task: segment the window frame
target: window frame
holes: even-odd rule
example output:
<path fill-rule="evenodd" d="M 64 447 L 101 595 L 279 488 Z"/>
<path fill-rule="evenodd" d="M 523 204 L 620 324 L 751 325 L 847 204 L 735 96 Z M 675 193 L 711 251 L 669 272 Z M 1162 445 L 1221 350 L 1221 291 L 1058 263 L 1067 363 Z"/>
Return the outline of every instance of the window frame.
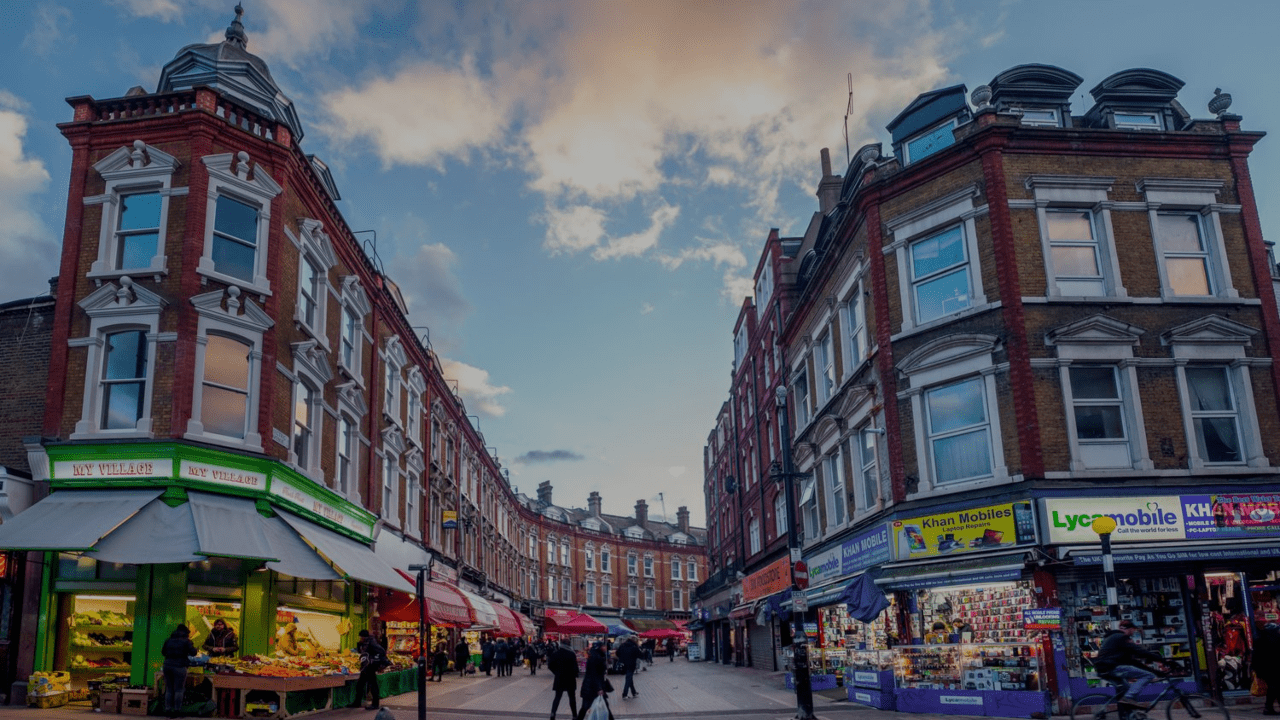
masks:
<path fill-rule="evenodd" d="M 1119 130 L 1142 131 L 1152 131 L 1159 132 L 1165 129 L 1163 116 L 1161 112 L 1142 110 L 1113 110 L 1111 113 L 1113 128 Z M 1122 116 L 1141 117 L 1152 120 L 1153 124 L 1148 124 L 1119 119 Z"/>
<path fill-rule="evenodd" d="M 691 560 L 687 561 L 686 572 L 687 580 L 691 582 L 698 582 L 697 562 Z"/>
<path fill-rule="evenodd" d="M 1240 213 L 1240 205 L 1223 205 L 1216 199 L 1224 186 L 1223 181 L 1174 178 L 1143 178 L 1137 182 L 1137 188 L 1146 200 L 1149 224 L 1161 287 L 1161 300 L 1180 302 L 1210 302 L 1223 298 L 1239 298 L 1240 294 L 1234 285 L 1221 222 L 1222 213 Z M 1206 276 L 1210 286 L 1210 295 L 1178 295 L 1173 292 L 1167 268 L 1167 255 L 1160 240 L 1160 215 L 1177 215 L 1196 216 L 1206 263 Z M 1182 253 L 1172 253 L 1173 257 L 1183 257 Z"/>
<path fill-rule="evenodd" d="M 194 376 L 192 413 L 184 438 L 258 452 L 263 450 L 259 430 L 261 379 L 263 360 L 263 337 L 265 332 L 274 326 L 274 321 L 250 299 L 242 296 L 239 288 L 233 285 L 224 291 L 217 290 L 190 298 L 198 313 L 196 365 Z M 244 438 L 237 438 L 207 431 L 202 420 L 203 395 L 208 339 L 210 335 L 220 335 L 240 340 L 249 346 L 249 366 L 248 395 L 246 403 L 246 430 Z"/>
<path fill-rule="evenodd" d="M 294 314 L 294 319 L 302 331 L 318 341 L 325 350 L 329 351 L 329 340 L 327 328 L 329 297 L 332 289 L 329 280 L 329 273 L 338 262 L 330 240 L 320 221 L 308 218 L 302 218 L 298 220 L 299 232 L 295 235 L 289 228 L 285 228 L 286 235 L 298 251 L 298 291 Z M 304 279 L 309 268 L 315 272 L 314 298 L 309 298 L 306 293 Z M 304 305 L 306 299 L 314 300 L 314 317 L 309 320 Z"/>
<path fill-rule="evenodd" d="M 639 556 L 633 552 L 629 552 L 627 556 L 627 575 L 630 577 L 638 577 L 639 567 Z"/>
<path fill-rule="evenodd" d="M 879 471 L 877 434 L 869 424 L 858 429 L 856 435 L 858 437 L 859 489 L 861 500 L 859 511 L 867 512 L 880 506 L 882 492 Z M 874 486 L 874 493 L 870 492 Z"/>
<path fill-rule="evenodd" d="M 398 336 L 392 335 L 386 340 L 382 354 L 383 369 L 382 376 L 383 385 L 380 397 L 384 418 L 397 427 L 404 428 L 404 401 L 403 388 L 405 381 L 403 374 L 408 362 L 408 357 Z"/>
<path fill-rule="evenodd" d="M 832 452 L 822 458 L 822 471 L 826 509 L 827 531 L 831 532 L 844 526 L 849 521 L 848 502 L 848 489 L 844 474 L 843 443 L 837 443 Z"/>
<path fill-rule="evenodd" d="M 644 597 L 645 599 L 645 609 L 650 610 L 655 609 L 656 606 L 655 589 L 653 585 L 646 585 Z"/>
<path fill-rule="evenodd" d="M 775 538 L 787 536 L 788 528 L 788 521 L 785 495 L 780 492 L 775 495 L 774 502 L 775 524 Z"/>
<path fill-rule="evenodd" d="M 653 555 L 646 553 L 643 559 L 643 576 L 647 578 L 651 578 L 655 577 L 654 563 L 654 559 Z"/>
<path fill-rule="evenodd" d="M 959 117 L 951 117 L 903 140 L 901 144 L 904 166 L 910 165 L 929 157 L 955 144 L 954 130 L 959 127 Z M 917 157 L 913 157 L 912 144 L 937 134 L 944 129 L 951 131 L 949 143 L 936 147 Z"/>
<path fill-rule="evenodd" d="M 270 247 L 269 240 L 272 213 L 271 206 L 274 199 L 281 194 L 282 188 L 270 176 L 269 172 L 260 164 L 252 164 L 248 152 L 241 151 L 201 157 L 209 176 L 208 199 L 206 211 L 202 254 L 196 269 L 197 273 L 209 279 L 235 286 L 263 297 L 271 296 L 271 286 L 267 274 Z M 258 214 L 254 252 L 254 266 L 251 278 L 246 279 L 219 272 L 213 260 L 214 234 L 217 201 L 222 195 L 255 208 Z"/>
<path fill-rule="evenodd" d="M 748 530 L 749 542 L 748 546 L 750 555 L 754 555 L 760 552 L 762 548 L 762 541 L 760 529 L 760 519 L 753 516 L 748 523 Z"/>
<path fill-rule="evenodd" d="M 821 336 L 814 344 L 813 356 L 814 360 L 814 374 L 816 383 L 814 402 L 815 409 L 821 409 L 835 394 L 839 387 L 839 380 L 835 356 L 834 337 L 833 331 L 824 325 L 825 332 Z"/>
<path fill-rule="evenodd" d="M 104 193 L 83 199 L 85 206 L 101 205 L 102 212 L 99 228 L 98 254 L 86 275 L 98 284 L 125 276 L 150 276 L 157 282 L 168 272 L 166 250 L 167 230 L 172 198 L 186 196 L 190 188 L 172 186 L 173 178 L 180 164 L 177 158 L 136 139 L 129 148 L 122 146 L 95 164 L 93 168 L 105 182 Z M 116 267 L 121 261 L 117 240 L 119 231 L 121 204 L 125 196 L 156 192 L 161 197 L 155 251 L 146 267 Z"/>
<path fill-rule="evenodd" d="M 802 482 L 800 499 L 801 519 L 804 532 L 804 537 L 806 541 L 815 539 L 821 536 L 821 531 L 819 515 L 816 479 L 811 477 Z"/>
<path fill-rule="evenodd" d="M 1027 106 L 1011 107 L 1008 110 L 1020 116 L 1020 124 L 1025 127 L 1062 127 L 1061 114 L 1059 108 L 1051 108 Z M 1050 119 L 1035 119 L 1028 122 L 1027 115 L 1028 112 L 1043 113 L 1047 113 L 1051 116 Z"/>

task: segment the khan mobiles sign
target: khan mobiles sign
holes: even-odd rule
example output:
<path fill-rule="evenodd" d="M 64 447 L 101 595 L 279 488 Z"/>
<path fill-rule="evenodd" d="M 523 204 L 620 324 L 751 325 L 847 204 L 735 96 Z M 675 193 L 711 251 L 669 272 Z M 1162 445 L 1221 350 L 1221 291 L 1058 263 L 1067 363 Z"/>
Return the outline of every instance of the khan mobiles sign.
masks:
<path fill-rule="evenodd" d="M 160 458 L 158 459 L 121 459 L 97 461 L 55 461 L 53 475 L 58 479 L 135 479 L 173 477 L 173 459 Z"/>
<path fill-rule="evenodd" d="M 1099 539 L 1090 526 L 1094 518 L 1107 515 L 1117 521 L 1112 540 L 1119 542 L 1142 542 L 1190 539 L 1235 539 L 1280 534 L 1280 494 L 1231 495 L 1212 495 L 1070 499 L 1047 498 L 1040 500 L 1049 533 L 1048 538 L 1051 543 L 1095 543 Z"/>

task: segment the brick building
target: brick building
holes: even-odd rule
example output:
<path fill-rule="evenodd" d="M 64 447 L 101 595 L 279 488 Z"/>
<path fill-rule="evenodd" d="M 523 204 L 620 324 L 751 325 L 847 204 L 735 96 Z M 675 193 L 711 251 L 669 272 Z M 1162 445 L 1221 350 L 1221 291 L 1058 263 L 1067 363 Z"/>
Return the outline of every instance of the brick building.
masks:
<path fill-rule="evenodd" d="M 633 520 L 601 513 L 598 495 L 589 512 L 558 508 L 520 495 L 441 370 L 438 358 L 410 321 L 399 289 L 337 210 L 339 193 L 326 164 L 303 150 L 304 125 L 263 61 L 251 52 L 239 12 L 220 43 L 187 45 L 162 70 L 156 92 L 135 87 L 119 98 L 69 97 L 73 119 L 59 126 L 73 153 L 57 297 L 10 303 L 0 314 L 1 330 L 24 341 L 5 344 L 7 376 L 17 381 L 3 396 L 10 432 L 1 457 L 25 462 L 43 499 L 0 524 L 0 548 L 30 550 L 44 571 L 32 596 L 29 653 L 16 671 L 69 670 L 77 687 L 90 673 L 127 672 L 135 683 L 151 683 L 163 641 L 176 622 L 215 613 L 236 626 L 244 653 L 271 653 L 279 628 L 292 622 L 329 650 L 351 648 L 361 627 L 380 629 L 415 589 L 406 572 L 411 565 L 430 565 L 440 607 L 456 613 L 450 624 L 531 633 L 547 604 L 583 607 L 660 619 L 685 617 L 693 587 L 706 575 L 703 531 L 690 527 L 683 507 L 675 525 L 651 519 L 642 501 Z M 105 613 L 128 618 L 125 642 L 88 646 L 72 626 Z M 30 435 L 40 441 L 20 447 L 10 441 Z"/>
<path fill-rule="evenodd" d="M 876 664 L 857 652 L 920 639 L 1003 641 L 1039 657 L 1041 671 L 1018 674 L 1026 702 L 1015 714 L 1042 712 L 1083 693 L 1094 674 L 1089 661 L 1107 609 L 1099 606 L 1099 540 L 1087 522 L 1098 514 L 1118 517 L 1117 570 L 1128 611 L 1148 627 L 1143 640 L 1189 662 L 1192 681 L 1230 691 L 1241 681 L 1219 651 L 1197 656 L 1189 647 L 1212 648 L 1215 623 L 1261 621 L 1276 610 L 1264 587 L 1275 580 L 1280 528 L 1273 519 L 1280 504 L 1280 374 L 1274 256 L 1262 235 L 1246 160 L 1263 133 L 1243 130 L 1225 95 L 1210 102 L 1213 119 L 1193 119 L 1176 98 L 1183 82 L 1159 70 L 1137 69 L 1116 73 L 1091 88 L 1092 107 L 1072 107 L 1083 78 L 1057 67 L 1025 64 L 1001 73 L 967 99 L 963 84 L 922 94 L 889 123 L 890 149 L 874 143 L 857 150 L 843 178 L 824 165 L 817 217 L 794 252 L 794 299 L 781 334 L 803 548 L 812 584 L 805 619 L 815 625 L 817 677 L 837 676 L 845 665 Z M 892 650 L 898 709 L 933 710 L 937 692 L 982 682 L 981 666 L 939 651 Z M 1041 633 L 1022 626 L 1021 609 L 1057 612 L 1061 628 Z M 791 601 L 781 592 L 747 611 L 761 620 L 787 613 Z M 919 668 L 949 669 L 955 679 L 931 682 Z M 876 608 L 866 587 L 883 590 L 889 609 Z M 791 627 L 774 620 L 775 637 L 787 645 Z M 1056 633 L 1062 656 L 1042 650 Z M 882 703 L 882 688 L 863 695 Z"/>

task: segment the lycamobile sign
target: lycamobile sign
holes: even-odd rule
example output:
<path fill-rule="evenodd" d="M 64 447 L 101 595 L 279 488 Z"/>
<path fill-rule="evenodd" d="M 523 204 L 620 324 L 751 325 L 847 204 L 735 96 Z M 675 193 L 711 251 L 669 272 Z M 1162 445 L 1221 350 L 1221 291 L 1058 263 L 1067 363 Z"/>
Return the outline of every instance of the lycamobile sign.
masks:
<path fill-rule="evenodd" d="M 1091 528 L 1092 521 L 1099 516 L 1108 516 L 1115 520 L 1117 528 L 1111 535 L 1116 542 L 1140 542 L 1179 539 L 1185 539 L 1186 533 L 1181 498 L 1176 496 L 1142 497 L 1070 499 L 1047 498 L 1042 500 L 1043 514 L 1047 521 L 1049 541 L 1055 543 L 1097 543 L 1099 537 Z"/>

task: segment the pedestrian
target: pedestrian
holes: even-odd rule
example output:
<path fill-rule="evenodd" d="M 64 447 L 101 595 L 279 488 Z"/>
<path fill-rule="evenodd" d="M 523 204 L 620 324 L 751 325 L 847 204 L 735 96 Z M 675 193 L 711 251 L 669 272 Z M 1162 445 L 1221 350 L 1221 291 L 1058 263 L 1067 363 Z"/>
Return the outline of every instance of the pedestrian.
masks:
<path fill-rule="evenodd" d="M 361 630 L 358 635 L 359 639 L 356 646 L 356 651 L 360 657 L 360 670 L 355 688 L 355 695 L 352 701 L 347 707 L 354 708 L 360 707 L 367 692 L 371 695 L 371 704 L 364 707 L 369 710 L 377 710 L 380 706 L 380 691 L 377 681 L 377 673 L 389 665 L 385 650 L 375 637 L 370 634 L 368 630 Z"/>
<path fill-rule="evenodd" d="M 1146 685 L 1156 678 L 1154 673 L 1138 665 L 1139 660 L 1162 662 L 1163 656 L 1144 649 L 1134 643 L 1130 638 L 1141 629 L 1130 620 L 1124 620 L 1119 623 L 1119 629 L 1107 632 L 1093 661 L 1094 668 L 1100 676 L 1110 675 L 1115 685 L 1115 701 L 1119 706 L 1142 707 L 1138 700 L 1139 694 Z M 1127 682 L 1133 680 L 1132 686 Z"/>
<path fill-rule="evenodd" d="M 433 679 L 438 682 L 442 682 L 443 676 L 447 670 L 449 658 L 445 644 L 441 643 L 437 647 L 432 657 L 433 671 Z"/>
<path fill-rule="evenodd" d="M 162 645 L 161 653 L 164 658 L 162 669 L 165 687 L 164 698 L 164 708 L 169 718 L 178 718 L 182 713 L 183 699 L 190 658 L 196 654 L 196 649 L 190 639 L 190 633 L 187 625 L 179 624 Z"/>
<path fill-rule="evenodd" d="M 568 639 L 564 639 L 550 653 L 547 660 L 548 669 L 552 672 L 554 679 L 552 688 L 555 693 L 551 709 L 551 720 L 555 720 L 562 694 L 567 694 L 572 718 L 577 718 L 578 711 L 575 693 L 577 689 L 578 667 L 576 655 L 570 648 Z"/>
<path fill-rule="evenodd" d="M 677 648 L 676 643 L 673 637 L 668 637 L 666 640 L 666 650 L 669 658 L 669 662 L 673 662 L 676 654 Z"/>
<path fill-rule="evenodd" d="M 507 675 L 507 664 L 509 649 L 508 645 L 505 639 L 499 639 L 494 645 L 494 649 L 493 662 L 496 667 L 498 677 L 503 677 Z"/>
<path fill-rule="evenodd" d="M 615 653 L 622 665 L 625 676 L 624 687 L 621 697 L 627 700 L 629 692 L 633 698 L 639 696 L 635 688 L 633 679 L 641 652 L 633 636 L 628 636 Z"/>
<path fill-rule="evenodd" d="M 646 639 L 643 644 L 642 647 L 647 665 L 652 666 L 654 661 L 654 656 L 656 652 L 656 639 L 651 637 Z"/>
<path fill-rule="evenodd" d="M 225 657 L 235 655 L 239 648 L 235 632 L 221 617 L 214 621 L 211 631 L 202 644 L 202 650 L 212 657 Z"/>
<path fill-rule="evenodd" d="M 481 650 L 481 669 L 487 676 L 491 676 L 492 666 L 495 650 L 495 646 L 490 637 L 486 636 L 482 639 Z"/>
<path fill-rule="evenodd" d="M 455 668 L 460 672 L 460 676 L 465 677 L 466 671 L 470 656 L 470 649 L 468 643 L 463 639 L 456 644 L 454 651 Z"/>
<path fill-rule="evenodd" d="M 524 658 L 528 663 L 530 671 L 530 675 L 536 675 L 536 671 L 540 660 L 540 655 L 537 644 L 532 643 L 527 643 L 523 653 Z"/>
<path fill-rule="evenodd" d="M 583 720 L 593 704 L 599 698 L 608 708 L 607 693 L 613 689 L 606 676 L 607 664 L 603 641 L 596 641 L 589 651 L 580 691 L 582 703 L 577 719 Z M 615 720 L 610 707 L 608 711 L 609 720 Z"/>
<path fill-rule="evenodd" d="M 1255 644 L 1253 658 L 1253 667 L 1258 680 L 1266 684 L 1264 715 L 1279 715 L 1276 704 L 1280 697 L 1280 625 L 1268 621 L 1258 634 Z"/>

